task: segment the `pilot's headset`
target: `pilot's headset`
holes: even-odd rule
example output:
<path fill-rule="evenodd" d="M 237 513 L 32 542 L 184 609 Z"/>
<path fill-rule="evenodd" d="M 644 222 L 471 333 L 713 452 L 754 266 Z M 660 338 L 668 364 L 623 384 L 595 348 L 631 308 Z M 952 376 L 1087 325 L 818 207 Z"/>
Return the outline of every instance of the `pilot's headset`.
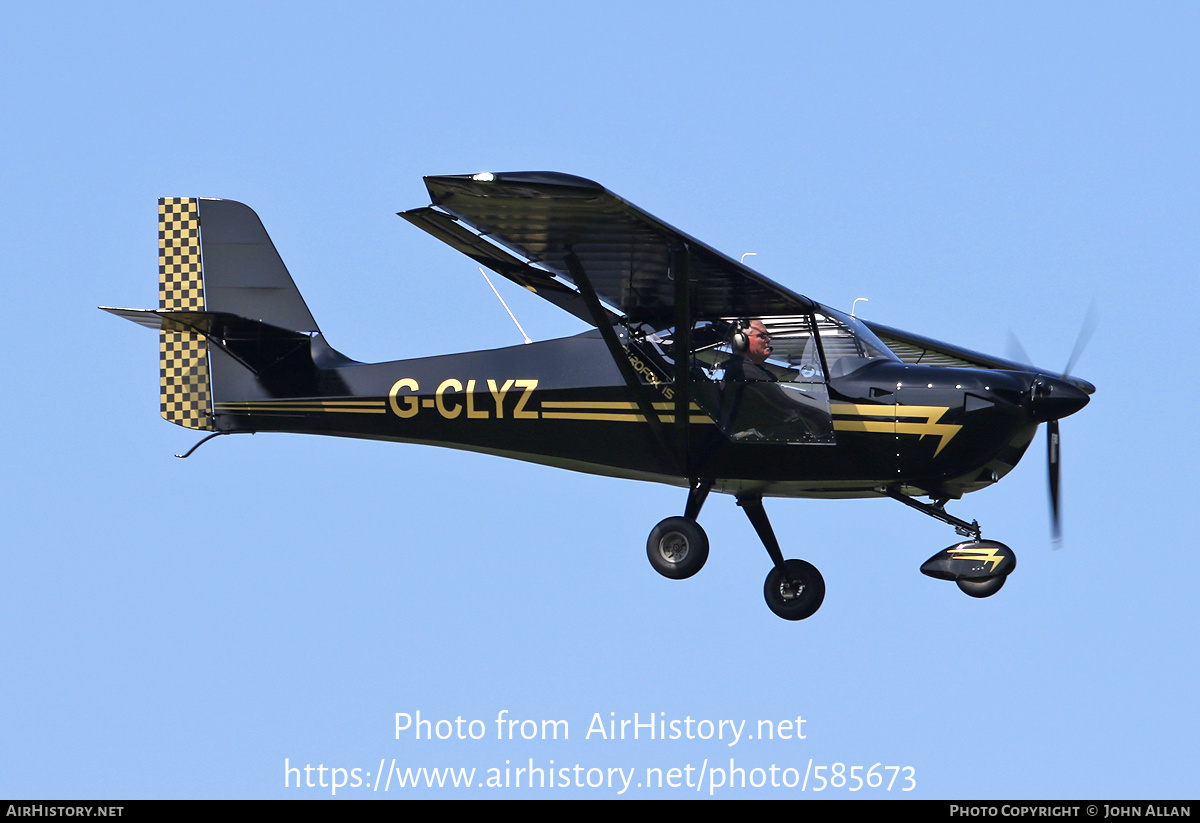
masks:
<path fill-rule="evenodd" d="M 731 347 L 734 353 L 740 354 L 744 355 L 749 349 L 750 340 L 749 335 L 750 321 L 743 319 L 739 319 L 734 324 L 734 331 L 731 340 Z"/>

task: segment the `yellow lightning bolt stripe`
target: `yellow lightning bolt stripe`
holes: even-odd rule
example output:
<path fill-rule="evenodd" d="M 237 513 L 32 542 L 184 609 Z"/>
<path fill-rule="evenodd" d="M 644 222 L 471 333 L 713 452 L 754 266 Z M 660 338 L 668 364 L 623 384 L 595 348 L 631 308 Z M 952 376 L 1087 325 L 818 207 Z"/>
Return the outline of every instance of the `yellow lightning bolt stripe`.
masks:
<path fill-rule="evenodd" d="M 953 437 L 962 429 L 962 425 L 937 423 L 950 407 L 904 405 L 834 404 L 829 405 L 833 415 L 869 417 L 885 417 L 889 420 L 855 420 L 835 419 L 834 430 L 876 433 L 915 434 L 921 439 L 928 435 L 936 435 L 940 437 L 934 456 L 938 454 Z M 918 422 L 910 418 L 925 418 Z"/>
<path fill-rule="evenodd" d="M 305 401 L 285 400 L 279 401 L 245 402 L 224 402 L 216 404 L 216 410 L 226 412 L 328 412 L 386 414 L 386 405 L 384 401 Z"/>
<path fill-rule="evenodd" d="M 979 560 L 992 564 L 987 572 L 992 572 L 1004 559 L 1003 555 L 1000 555 L 1000 550 L 995 548 L 974 548 L 970 549 L 947 550 L 955 560 Z"/>
<path fill-rule="evenodd" d="M 274 401 L 221 402 L 215 405 L 218 411 L 229 413 L 254 413 L 321 412 L 386 414 L 386 402 L 371 400 L 345 400 L 311 401 L 287 399 Z M 633 402 L 617 401 L 597 401 L 585 402 L 563 401 L 543 401 L 542 418 L 618 422 L 645 422 L 645 416 L 635 412 L 636 406 Z M 691 414 L 688 422 L 700 424 L 712 422 L 704 414 Z M 661 413 L 657 416 L 663 423 L 674 423 L 674 414 Z M 660 411 L 674 408 L 672 403 L 653 403 L 653 407 Z M 693 403 L 690 411 L 701 412 L 700 408 Z M 546 407 L 560 409 L 560 411 L 545 411 Z"/>
<path fill-rule="evenodd" d="M 596 410 L 605 409 L 634 411 L 638 408 L 634 402 L 626 401 L 541 401 L 541 407 L 568 410 Z M 674 404 L 669 402 L 660 402 L 651 404 L 655 410 L 668 410 L 674 408 Z M 700 411 L 700 407 L 693 402 L 689 404 L 690 411 Z"/>
<path fill-rule="evenodd" d="M 636 407 L 633 402 L 615 401 L 597 401 L 587 402 L 565 401 L 541 401 L 541 408 L 578 409 L 601 409 L 632 410 Z"/>
<path fill-rule="evenodd" d="M 280 404 L 287 406 L 383 406 L 384 401 L 380 400 L 278 400 L 276 401 L 249 401 L 217 403 L 217 406 L 264 407 L 280 406 Z"/>
<path fill-rule="evenodd" d="M 562 419 L 619 422 L 645 422 L 645 418 L 638 410 L 637 404 L 630 401 L 541 401 L 541 415 L 543 419 Z M 662 414 L 661 412 L 674 409 L 674 404 L 669 402 L 651 403 L 653 409 L 659 412 L 658 417 L 662 423 L 675 423 L 675 414 Z M 689 414 L 688 422 L 701 424 L 711 422 L 710 418 L 702 414 Z M 689 412 L 701 412 L 700 407 L 694 403 L 689 403 Z"/>
<path fill-rule="evenodd" d="M 541 415 L 543 419 L 560 419 L 629 422 L 645 422 L 645 418 L 642 414 L 610 412 L 612 413 L 581 411 L 547 411 L 543 408 Z M 708 423 L 712 421 L 706 416 L 699 415 L 689 415 L 689 423 Z M 675 418 L 674 414 L 659 414 L 658 419 L 663 422 L 674 422 Z"/>
<path fill-rule="evenodd" d="M 541 413 L 543 418 L 558 419 L 597 420 L 624 421 L 637 421 L 644 420 L 643 416 L 630 414 L 577 411 L 559 411 L 555 412 L 547 411 L 543 408 Z"/>

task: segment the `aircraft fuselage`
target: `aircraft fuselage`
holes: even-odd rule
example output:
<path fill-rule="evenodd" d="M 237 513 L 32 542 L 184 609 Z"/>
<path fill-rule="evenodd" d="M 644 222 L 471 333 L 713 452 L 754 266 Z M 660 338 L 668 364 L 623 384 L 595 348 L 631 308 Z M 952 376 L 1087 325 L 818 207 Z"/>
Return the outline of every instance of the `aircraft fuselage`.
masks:
<path fill-rule="evenodd" d="M 1039 419 L 1029 403 L 1033 381 L 1052 379 L 1032 373 L 922 366 L 880 360 L 828 383 L 835 442 L 744 442 L 731 437 L 727 426 L 692 402 L 689 420 L 690 466 L 680 465 L 682 449 L 656 439 L 599 335 L 593 333 L 508 348 L 371 364 L 346 362 L 315 370 L 310 396 L 272 396 L 269 377 L 243 383 L 245 399 L 217 401 L 214 422 L 219 431 L 282 431 L 431 444 L 465 449 L 598 474 L 686 485 L 688 476 L 714 479 L 714 490 L 772 496 L 845 497 L 876 496 L 888 488 L 953 498 L 992 484 L 1016 465 L 1032 438 Z M 674 386 L 647 367 L 641 375 L 659 419 L 673 439 L 682 436 L 675 424 Z M 694 397 L 731 390 L 718 381 L 692 380 L 688 391 Z M 1059 380 L 1062 392 L 1073 391 L 1085 403 L 1085 394 Z"/>

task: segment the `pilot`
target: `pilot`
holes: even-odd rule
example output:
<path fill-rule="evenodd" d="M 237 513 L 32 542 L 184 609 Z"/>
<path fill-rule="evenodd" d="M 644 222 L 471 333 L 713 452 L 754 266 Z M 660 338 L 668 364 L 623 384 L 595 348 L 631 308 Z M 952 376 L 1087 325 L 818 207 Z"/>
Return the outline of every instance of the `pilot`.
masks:
<path fill-rule="evenodd" d="M 735 381 L 766 382 L 777 382 L 776 376 L 764 366 L 772 351 L 771 337 L 761 320 L 756 319 L 749 322 L 741 321 L 735 331 L 731 344 L 734 354 L 725 365 L 725 379 Z"/>
<path fill-rule="evenodd" d="M 783 390 L 776 375 L 765 364 L 772 352 L 771 337 L 762 321 L 739 321 L 731 341 L 733 356 L 727 360 L 725 366 L 721 424 L 727 435 L 737 440 L 800 442 L 815 442 L 821 440 L 823 430 L 829 426 L 828 414 L 812 407 L 797 396 Z"/>

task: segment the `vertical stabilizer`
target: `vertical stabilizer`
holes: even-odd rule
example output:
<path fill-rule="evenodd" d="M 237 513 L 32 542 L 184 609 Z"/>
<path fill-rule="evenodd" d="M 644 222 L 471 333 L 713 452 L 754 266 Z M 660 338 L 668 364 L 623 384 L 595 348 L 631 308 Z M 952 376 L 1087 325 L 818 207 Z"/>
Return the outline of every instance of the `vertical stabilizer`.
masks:
<path fill-rule="evenodd" d="M 205 311 L 197 199 L 191 198 L 161 198 L 159 204 L 159 309 L 170 311 Z M 168 421 L 192 429 L 213 430 L 207 341 L 203 335 L 189 330 L 167 330 L 160 331 L 160 396 L 161 414 Z"/>

